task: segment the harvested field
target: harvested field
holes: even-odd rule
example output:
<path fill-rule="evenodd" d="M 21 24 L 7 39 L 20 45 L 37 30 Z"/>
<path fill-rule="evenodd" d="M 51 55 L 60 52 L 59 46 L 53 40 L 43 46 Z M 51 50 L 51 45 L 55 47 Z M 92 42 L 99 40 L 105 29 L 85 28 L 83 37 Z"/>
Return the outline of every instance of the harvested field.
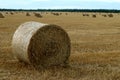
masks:
<path fill-rule="evenodd" d="M 24 13 L 27 13 L 25 12 L 20 12 L 14 15 L 9 14 L 5 14 L 3 11 L 3 13 L 5 17 L 4 19 L 0 18 L 0 80 L 119 80 L 120 78 L 120 21 L 120 15 L 111 13 L 115 16 L 111 18 L 109 17 L 105 17 L 101 16 L 102 14 L 107 15 L 107 14 L 102 12 L 100 16 L 99 13 L 94 13 L 98 16 L 96 18 L 90 17 L 85 16 L 84 18 L 83 13 L 67 13 L 67 15 L 66 16 L 64 12 L 61 16 L 56 16 L 52 15 L 49 11 L 47 15 L 43 12 L 42 14 L 43 18 L 39 18 L 35 17 L 33 13 L 31 11 L 31 16 L 27 17 Z M 23 63 L 20 62 L 14 58 L 11 47 L 12 38 L 15 31 L 19 26 L 21 24 L 28 21 L 35 21 L 43 23 L 59 25 L 60 26 L 69 34 L 71 41 L 71 54 L 69 60 L 69 65 L 66 67 L 60 67 L 58 66 L 54 67 L 50 67 L 46 69 L 36 70 L 30 65 Z M 89 14 L 94 14 L 92 13 L 86 13 Z"/>

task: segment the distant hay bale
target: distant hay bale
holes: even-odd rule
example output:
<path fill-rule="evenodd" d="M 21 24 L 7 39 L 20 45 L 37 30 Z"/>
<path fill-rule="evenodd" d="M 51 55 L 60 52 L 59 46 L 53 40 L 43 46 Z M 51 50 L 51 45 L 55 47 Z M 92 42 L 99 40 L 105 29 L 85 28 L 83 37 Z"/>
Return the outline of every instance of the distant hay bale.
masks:
<path fill-rule="evenodd" d="M 89 14 L 83 14 L 83 16 L 89 16 Z"/>
<path fill-rule="evenodd" d="M 42 15 L 38 13 L 34 13 L 35 16 L 39 18 L 40 18 L 44 17 Z"/>
<path fill-rule="evenodd" d="M 63 65 L 67 63 L 70 55 L 70 47 L 71 49 L 70 40 L 68 34 L 60 27 L 56 25 L 52 25 L 44 24 L 36 22 L 27 22 L 23 24 L 16 30 L 16 31 L 13 37 L 12 46 L 14 55 L 15 55 L 18 60 L 31 64 L 35 67 L 38 68 L 42 67 L 46 67 L 58 65 Z"/>
<path fill-rule="evenodd" d="M 109 17 L 113 17 L 113 14 L 108 14 Z"/>
<path fill-rule="evenodd" d="M 28 13 L 26 13 L 26 16 L 32 16 Z"/>
<path fill-rule="evenodd" d="M 95 13 L 94 15 L 92 15 L 93 18 L 97 18 L 96 17 Z"/>
<path fill-rule="evenodd" d="M 85 16 L 87 15 L 83 14 L 81 15 Z"/>
<path fill-rule="evenodd" d="M 68 13 L 65 13 L 65 15 L 68 15 Z"/>
<path fill-rule="evenodd" d="M 14 15 L 14 13 L 12 12 L 9 13 L 12 15 Z"/>
<path fill-rule="evenodd" d="M 62 15 L 62 13 L 59 13 L 59 15 Z"/>
<path fill-rule="evenodd" d="M 1 12 L 0 14 L 0 18 L 5 18 L 3 14 Z"/>
<path fill-rule="evenodd" d="M 52 13 L 53 15 L 57 16 L 61 15 L 58 13 Z"/>
<path fill-rule="evenodd" d="M 101 15 L 104 17 L 107 17 L 107 15 L 105 14 Z"/>
<path fill-rule="evenodd" d="M 89 16 L 89 14 L 86 14 L 86 16 Z"/>
<path fill-rule="evenodd" d="M 6 14 L 9 14 L 7 11 Z"/>

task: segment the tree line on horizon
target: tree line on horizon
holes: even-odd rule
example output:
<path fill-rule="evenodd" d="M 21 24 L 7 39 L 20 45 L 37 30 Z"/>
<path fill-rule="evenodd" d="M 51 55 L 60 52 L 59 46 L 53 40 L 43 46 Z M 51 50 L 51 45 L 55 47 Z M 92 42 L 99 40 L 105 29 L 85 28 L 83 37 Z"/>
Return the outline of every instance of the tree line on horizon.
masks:
<path fill-rule="evenodd" d="M 0 9 L 0 11 L 36 11 L 47 12 L 45 11 L 50 12 L 99 12 L 112 13 L 120 13 L 120 10 L 112 9 Z"/>

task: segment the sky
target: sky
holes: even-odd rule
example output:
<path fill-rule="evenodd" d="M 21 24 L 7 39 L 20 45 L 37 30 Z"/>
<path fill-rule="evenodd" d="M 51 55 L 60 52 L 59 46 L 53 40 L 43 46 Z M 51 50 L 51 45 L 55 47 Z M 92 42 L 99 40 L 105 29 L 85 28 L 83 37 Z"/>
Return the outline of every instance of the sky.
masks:
<path fill-rule="evenodd" d="M 120 0 L 0 0 L 0 8 L 15 9 L 120 9 Z"/>

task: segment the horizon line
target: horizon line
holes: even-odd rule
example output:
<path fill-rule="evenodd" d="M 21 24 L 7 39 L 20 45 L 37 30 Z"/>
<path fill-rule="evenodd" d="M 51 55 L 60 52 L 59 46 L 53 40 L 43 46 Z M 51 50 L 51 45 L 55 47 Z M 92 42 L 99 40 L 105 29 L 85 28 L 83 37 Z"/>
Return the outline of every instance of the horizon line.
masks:
<path fill-rule="evenodd" d="M 11 10 L 120 10 L 120 9 L 97 9 L 99 8 L 94 9 L 90 8 L 92 9 L 82 8 L 56 8 L 58 9 L 54 8 L 39 8 L 33 9 L 35 8 L 31 9 L 33 8 L 26 9 L 28 8 L 0 8 L 0 9 L 4 9 L 8 10 L 6 9 Z"/>

